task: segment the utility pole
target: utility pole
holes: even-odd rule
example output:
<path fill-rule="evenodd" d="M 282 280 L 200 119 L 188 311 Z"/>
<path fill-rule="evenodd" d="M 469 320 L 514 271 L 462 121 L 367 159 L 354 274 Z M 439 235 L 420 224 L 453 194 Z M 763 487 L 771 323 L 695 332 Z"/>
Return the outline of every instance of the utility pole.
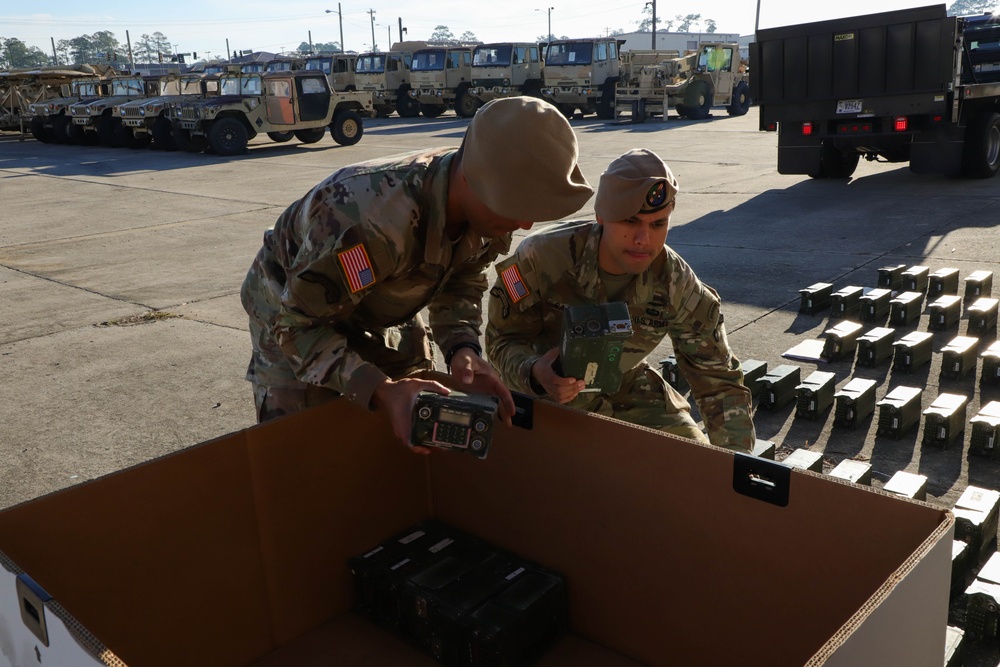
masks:
<path fill-rule="evenodd" d="M 646 6 L 651 7 L 652 25 L 652 41 L 651 48 L 655 50 L 656 48 L 656 0 L 652 0 L 646 3 Z"/>
<path fill-rule="evenodd" d="M 52 47 L 53 57 L 53 64 L 58 66 L 59 65 L 54 38 L 50 37 Z"/>
<path fill-rule="evenodd" d="M 399 41 L 403 43 L 403 34 L 408 32 L 408 29 L 403 27 L 401 17 L 398 18 L 399 32 Z"/>
<path fill-rule="evenodd" d="M 340 38 L 340 46 L 341 52 L 345 52 L 346 50 L 344 43 L 343 32 L 342 14 L 341 7 L 341 3 L 338 2 L 338 9 L 335 11 L 338 15 Z M 325 13 L 333 13 L 333 10 L 327 9 Z"/>
<path fill-rule="evenodd" d="M 377 46 L 375 38 L 375 23 L 374 19 L 375 15 L 375 10 L 371 8 L 368 12 L 371 18 L 372 44 L 372 52 L 377 51 Z"/>
<path fill-rule="evenodd" d="M 311 33 L 311 29 L 310 31 L 309 29 L 308 34 L 310 53 L 313 53 L 314 51 L 313 43 Z"/>
<path fill-rule="evenodd" d="M 232 51 L 230 50 L 230 46 L 228 38 L 226 38 L 226 54 L 227 52 L 226 61 L 228 62 L 232 62 Z"/>
<path fill-rule="evenodd" d="M 128 54 L 130 67 L 130 71 L 134 72 L 135 68 L 133 53 L 130 40 L 129 32 L 130 31 L 126 30 L 126 35 Z"/>
<path fill-rule="evenodd" d="M 546 39 L 547 42 L 552 42 L 553 38 L 551 26 L 551 13 L 554 7 L 548 7 L 546 11 L 547 11 L 548 21 L 548 33 Z M 535 11 L 544 11 L 539 9 L 535 9 Z"/>

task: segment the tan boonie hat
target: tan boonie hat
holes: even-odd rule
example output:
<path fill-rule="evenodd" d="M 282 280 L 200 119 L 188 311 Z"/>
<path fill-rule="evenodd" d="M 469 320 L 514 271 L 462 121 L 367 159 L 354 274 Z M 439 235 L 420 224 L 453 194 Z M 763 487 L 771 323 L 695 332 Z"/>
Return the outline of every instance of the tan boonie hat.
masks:
<path fill-rule="evenodd" d="M 462 169 L 473 192 L 492 212 L 508 219 L 537 222 L 561 219 L 579 210 L 594 193 L 578 166 L 578 146 L 575 134 L 565 117 L 552 105 L 540 99 L 529 97 L 511 97 L 492 100 L 480 108 L 469 125 L 464 141 Z"/>
<path fill-rule="evenodd" d="M 626 220 L 640 213 L 651 213 L 664 209 L 673 201 L 678 189 L 678 182 L 668 166 L 654 153 L 645 149 L 632 149 L 613 161 L 601 176 L 594 211 L 606 222 Z"/>

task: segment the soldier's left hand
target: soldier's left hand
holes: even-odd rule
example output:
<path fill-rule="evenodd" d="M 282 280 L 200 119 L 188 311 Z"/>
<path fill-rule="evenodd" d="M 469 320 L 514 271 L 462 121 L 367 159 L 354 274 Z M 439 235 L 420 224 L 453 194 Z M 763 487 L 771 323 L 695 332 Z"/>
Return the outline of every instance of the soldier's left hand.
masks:
<path fill-rule="evenodd" d="M 509 390 L 502 382 L 497 371 L 487 362 L 470 349 L 462 348 L 457 351 L 452 358 L 450 368 L 451 374 L 462 384 L 467 386 L 470 392 L 490 394 L 497 396 L 500 400 L 499 407 L 499 415 L 507 425 L 511 425 L 511 419 L 516 410 L 512 396 Z"/>

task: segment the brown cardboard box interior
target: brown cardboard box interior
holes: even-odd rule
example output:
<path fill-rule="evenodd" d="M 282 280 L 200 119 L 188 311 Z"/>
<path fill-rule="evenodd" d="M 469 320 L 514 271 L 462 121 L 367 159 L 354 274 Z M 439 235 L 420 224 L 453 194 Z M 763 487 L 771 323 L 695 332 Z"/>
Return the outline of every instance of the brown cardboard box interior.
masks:
<path fill-rule="evenodd" d="M 801 472 L 793 473 L 789 506 L 777 507 L 732 491 L 733 455 L 556 406 L 537 402 L 533 431 L 500 427 L 486 461 L 442 451 L 425 458 L 406 451 L 376 416 L 339 402 L 242 432 L 0 512 L 0 548 L 127 665 L 424 665 L 437 664 L 351 613 L 354 592 L 346 559 L 424 518 L 435 516 L 568 576 L 573 637 L 565 639 L 540 665 L 735 664 L 803 665 L 888 582 L 906 574 L 907 559 L 939 538 L 948 513 Z"/>

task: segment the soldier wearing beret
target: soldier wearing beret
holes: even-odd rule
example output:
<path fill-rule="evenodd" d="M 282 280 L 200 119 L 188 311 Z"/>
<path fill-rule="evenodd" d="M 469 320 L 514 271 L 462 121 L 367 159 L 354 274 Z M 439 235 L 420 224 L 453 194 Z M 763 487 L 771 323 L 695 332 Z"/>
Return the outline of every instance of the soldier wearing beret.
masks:
<path fill-rule="evenodd" d="M 739 360 L 729 350 L 718 293 L 700 281 L 689 265 L 665 243 L 670 216 L 676 206 L 677 180 L 664 162 L 651 151 L 635 149 L 614 160 L 601 177 L 595 204 L 597 221 L 560 223 L 534 233 L 523 240 L 515 254 L 497 266 L 498 278 L 490 294 L 486 339 L 487 355 L 509 388 L 688 438 L 749 452 L 755 442 L 750 390 L 743 386 Z M 581 379 L 561 377 L 553 366 L 558 358 L 565 307 L 619 301 L 627 303 L 635 333 L 625 342 L 621 363 L 623 378 L 620 390 L 612 395 L 579 392 L 586 387 Z M 689 402 L 665 382 L 644 359 L 667 335 L 671 339 L 680 370 L 689 383 L 708 432 L 707 438 L 691 417 Z"/>
<path fill-rule="evenodd" d="M 577 165 L 578 149 L 574 133 L 562 114 L 549 104 L 529 97 L 498 99 L 482 107 L 471 122 L 460 149 L 433 150 L 371 161 L 341 168 L 287 208 L 268 232 L 241 288 L 242 303 L 249 316 L 253 347 L 248 372 L 260 422 L 341 396 L 366 408 L 386 411 L 396 436 L 408 442 L 415 397 L 420 390 L 448 393 L 441 384 L 407 376 L 433 367 L 432 339 L 438 345 L 451 372 L 471 389 L 500 396 L 500 413 L 508 420 L 514 411 L 513 400 L 492 367 L 481 358 L 479 340 L 488 269 L 498 255 L 508 253 L 513 231 L 530 228 L 535 221 L 555 220 L 577 211 L 594 193 Z M 429 330 L 418 313 L 429 307 Z"/>

